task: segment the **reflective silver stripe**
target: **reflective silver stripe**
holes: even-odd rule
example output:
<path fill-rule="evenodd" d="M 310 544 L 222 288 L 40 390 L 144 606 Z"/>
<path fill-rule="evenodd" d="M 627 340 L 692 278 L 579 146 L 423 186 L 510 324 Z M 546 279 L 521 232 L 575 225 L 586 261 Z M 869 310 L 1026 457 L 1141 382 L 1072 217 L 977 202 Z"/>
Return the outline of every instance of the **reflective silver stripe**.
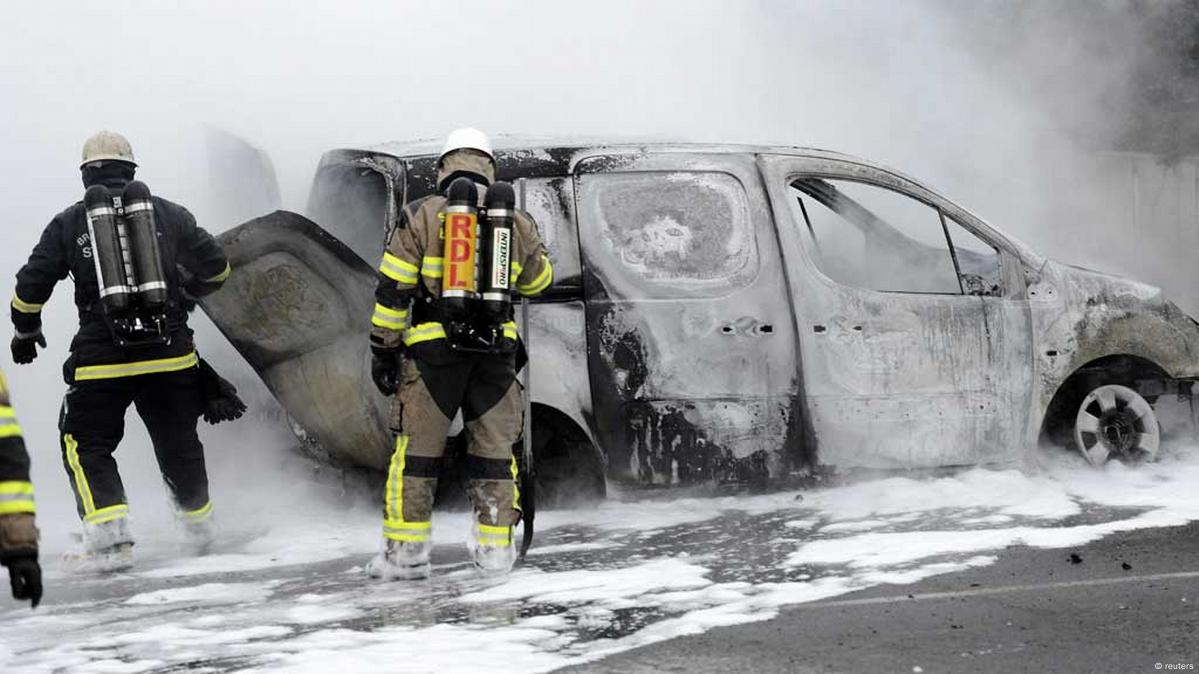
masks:
<path fill-rule="evenodd" d="M 145 292 L 150 290 L 154 290 L 161 289 L 165 290 L 167 286 L 165 282 L 152 282 L 138 285 L 136 289 L 140 292 Z"/>
<path fill-rule="evenodd" d="M 151 202 L 143 201 L 139 201 L 124 207 L 126 214 L 137 212 L 152 210 L 153 206 Z"/>
<path fill-rule="evenodd" d="M 16 332 L 15 336 L 20 339 L 28 339 L 38 337 L 42 335 L 42 331 L 40 329 L 33 332 L 24 333 L 20 332 Z"/>
<path fill-rule="evenodd" d="M 88 217 L 97 217 L 106 215 L 113 216 L 117 214 L 115 209 L 109 206 L 99 206 L 87 210 Z"/>
<path fill-rule="evenodd" d="M 488 217 L 500 217 L 504 218 L 513 216 L 513 211 L 509 209 L 492 208 L 487 210 Z"/>
<path fill-rule="evenodd" d="M 0 503 L 8 502 L 25 501 L 32 503 L 34 500 L 33 492 L 27 493 L 0 493 Z"/>
<path fill-rule="evenodd" d="M 468 298 L 473 296 L 473 293 L 464 290 L 452 289 L 442 290 L 442 298 Z"/>
<path fill-rule="evenodd" d="M 474 206 L 454 205 L 446 207 L 445 212 L 449 213 L 466 214 L 471 214 L 475 213 L 476 209 Z"/>
<path fill-rule="evenodd" d="M 103 298 L 115 294 L 122 293 L 129 294 L 135 291 L 133 287 L 123 285 L 119 286 L 112 286 L 100 289 L 100 296 Z"/>
<path fill-rule="evenodd" d="M 486 292 L 482 294 L 482 299 L 488 301 L 508 301 L 509 297 L 508 293 L 498 292 Z"/>
<path fill-rule="evenodd" d="M 418 280 L 418 270 L 415 266 L 394 258 L 389 260 L 386 254 L 380 265 L 379 271 L 388 277 L 395 281 L 411 285 L 415 285 Z M 411 266 L 411 271 L 404 267 Z"/>

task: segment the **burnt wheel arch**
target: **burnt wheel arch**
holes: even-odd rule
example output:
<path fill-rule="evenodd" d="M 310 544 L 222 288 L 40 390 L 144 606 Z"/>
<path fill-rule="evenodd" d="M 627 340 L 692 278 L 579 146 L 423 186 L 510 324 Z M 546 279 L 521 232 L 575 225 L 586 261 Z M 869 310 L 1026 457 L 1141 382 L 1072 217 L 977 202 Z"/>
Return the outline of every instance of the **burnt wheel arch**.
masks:
<path fill-rule="evenodd" d="M 536 470 L 538 507 L 554 508 L 602 500 L 606 495 L 606 463 L 603 456 L 583 431 L 569 416 L 550 406 L 535 403 L 532 407 L 532 443 Z"/>

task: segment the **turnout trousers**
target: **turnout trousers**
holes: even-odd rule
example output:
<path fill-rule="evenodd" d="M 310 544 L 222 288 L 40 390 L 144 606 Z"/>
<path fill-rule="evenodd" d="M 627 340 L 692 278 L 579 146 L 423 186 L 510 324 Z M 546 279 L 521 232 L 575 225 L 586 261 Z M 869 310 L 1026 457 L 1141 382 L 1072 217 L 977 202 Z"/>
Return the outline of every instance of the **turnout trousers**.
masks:
<path fill-rule="evenodd" d="M 468 438 L 466 461 L 470 496 L 475 510 L 477 542 L 488 545 L 511 545 L 511 529 L 520 519 L 520 497 L 517 485 L 517 466 L 513 448 L 520 438 L 523 424 L 522 390 L 515 373 L 514 357 L 510 354 L 455 354 L 447 358 L 438 358 L 436 363 L 412 357 L 405 359 L 397 394 L 393 402 L 391 424 L 397 435 L 386 484 L 384 536 L 393 540 L 419 542 L 430 540 L 432 511 L 440 464 L 451 422 L 461 408 Z"/>
<path fill-rule="evenodd" d="M 98 524 L 126 517 L 128 513 L 127 501 L 114 453 L 123 436 L 125 412 L 132 402 L 148 430 L 162 476 L 184 520 L 197 522 L 207 519 L 211 513 L 204 453 L 196 428 L 203 406 L 198 367 L 181 371 L 78 382 L 71 385 L 63 401 L 59 426 L 64 465 L 75 496 L 78 513 L 86 524 Z"/>

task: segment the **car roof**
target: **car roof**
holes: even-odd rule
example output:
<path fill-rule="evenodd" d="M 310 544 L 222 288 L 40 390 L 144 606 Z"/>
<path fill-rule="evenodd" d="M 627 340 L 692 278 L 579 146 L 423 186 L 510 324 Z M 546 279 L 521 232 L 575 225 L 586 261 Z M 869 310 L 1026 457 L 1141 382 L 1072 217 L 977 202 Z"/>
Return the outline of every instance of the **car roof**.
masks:
<path fill-rule="evenodd" d="M 733 143 L 708 143 L 658 138 L 612 138 L 590 137 L 557 138 L 520 135 L 500 135 L 492 138 L 494 149 L 501 159 L 506 155 L 514 157 L 541 157 L 547 160 L 577 159 L 595 154 L 665 152 L 719 154 L 772 154 L 835 158 L 873 165 L 873 163 L 850 155 L 813 147 Z M 393 141 L 347 149 L 385 154 L 403 159 L 413 159 L 421 157 L 437 157 L 444 142 L 440 139 L 419 139 L 411 141 Z M 571 166 L 564 166 L 568 173 Z"/>
<path fill-rule="evenodd" d="M 592 156 L 659 153 L 704 154 L 776 155 L 840 161 L 872 168 L 892 174 L 936 194 L 935 190 L 914 178 L 883 164 L 852 155 L 824 149 L 803 146 L 731 143 L 707 143 L 658 138 L 637 139 L 633 138 L 589 137 L 561 138 L 520 135 L 497 135 L 492 137 L 493 147 L 497 156 L 500 179 L 511 179 L 512 175 L 531 177 L 550 177 L 571 175 L 579 162 Z M 432 192 L 436 170 L 434 165 L 443 145 L 443 139 L 419 139 L 410 141 L 395 141 L 357 147 L 336 149 L 326 153 L 324 160 L 336 163 L 349 157 L 365 155 L 387 155 L 409 163 L 408 181 L 416 193 Z M 989 228 L 1007 239 L 1020 256 L 1037 269 L 1045 260 L 1024 243 L 974 216 Z"/>

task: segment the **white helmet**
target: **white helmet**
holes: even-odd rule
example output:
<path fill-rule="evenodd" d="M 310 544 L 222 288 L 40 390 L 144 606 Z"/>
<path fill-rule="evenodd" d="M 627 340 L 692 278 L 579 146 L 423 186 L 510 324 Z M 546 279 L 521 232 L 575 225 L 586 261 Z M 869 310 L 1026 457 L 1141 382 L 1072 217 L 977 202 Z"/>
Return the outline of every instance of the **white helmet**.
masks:
<path fill-rule="evenodd" d="M 92 162 L 104 160 L 119 160 L 137 166 L 130 143 L 125 137 L 117 133 L 105 130 L 97 133 L 89 138 L 83 146 L 81 167 Z"/>
<path fill-rule="evenodd" d="M 439 160 L 451 152 L 464 149 L 472 149 L 486 154 L 494 164 L 495 158 L 490 139 L 481 131 L 472 127 L 465 127 L 453 131 L 447 136 L 445 144 L 439 156 Z"/>

